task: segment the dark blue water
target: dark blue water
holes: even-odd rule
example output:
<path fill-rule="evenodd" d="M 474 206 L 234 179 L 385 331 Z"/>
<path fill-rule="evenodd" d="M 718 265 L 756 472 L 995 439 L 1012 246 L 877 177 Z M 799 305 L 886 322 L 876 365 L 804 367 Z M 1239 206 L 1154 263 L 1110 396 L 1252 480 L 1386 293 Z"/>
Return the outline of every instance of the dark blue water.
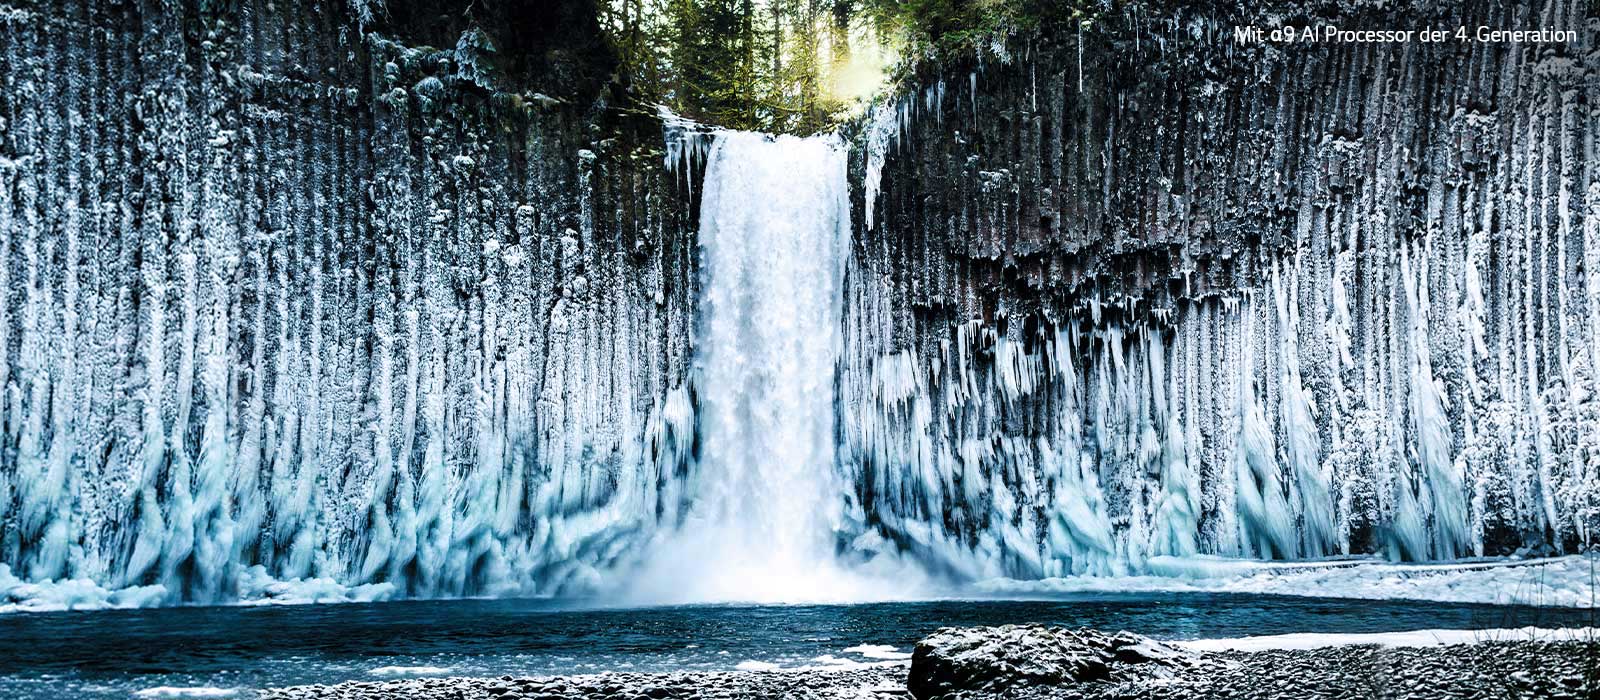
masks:
<path fill-rule="evenodd" d="M 1046 600 L 957 600 L 822 606 L 693 606 L 638 609 L 581 608 L 570 602 L 514 600 L 461 600 L 269 607 L 205 607 L 0 615 L 0 698 L 163 697 L 150 689 L 163 686 L 229 689 L 234 697 L 249 697 L 249 689 L 280 685 L 399 678 L 421 674 L 498 675 L 594 673 L 604 671 L 729 670 L 754 661 L 787 667 L 881 660 L 883 649 L 850 651 L 862 645 L 884 645 L 906 653 L 918 638 L 941 626 L 1035 622 L 1131 631 L 1163 639 L 1218 638 L 1314 631 L 1339 633 L 1591 624 L 1592 611 L 1395 601 L 1364 601 L 1215 594 L 1077 594 Z"/>

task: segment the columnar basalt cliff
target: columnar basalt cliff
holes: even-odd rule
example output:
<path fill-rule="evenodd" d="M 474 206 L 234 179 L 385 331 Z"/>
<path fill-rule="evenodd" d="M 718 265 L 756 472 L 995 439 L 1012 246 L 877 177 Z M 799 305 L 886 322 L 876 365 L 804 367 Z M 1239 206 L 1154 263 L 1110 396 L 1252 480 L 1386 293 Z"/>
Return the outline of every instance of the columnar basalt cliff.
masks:
<path fill-rule="evenodd" d="M 1080 31 L 1007 37 L 968 57 L 926 61 L 864 118 L 846 126 L 852 238 L 842 280 L 839 335 L 795 346 L 838 353 L 831 414 L 814 406 L 815 385 L 791 401 L 835 428 L 830 469 L 828 518 L 839 564 L 889 558 L 960 578 L 1152 571 L 1162 555 L 1301 558 L 1360 552 L 1412 560 L 1567 551 L 1593 542 L 1600 523 L 1600 153 L 1600 22 L 1582 1 L 1523 3 L 1287 3 L 1249 12 L 1142 2 L 1094 16 Z M 0 594 L 22 581 L 88 579 L 67 595 L 176 602 L 338 591 L 337 596 L 557 593 L 613 587 L 714 487 L 701 472 L 697 337 L 704 339 L 699 205 L 711 139 L 706 128 L 643 110 L 602 44 L 589 0 L 537 3 L 520 14 L 399 0 L 310 3 L 126 1 L 0 4 Z M 1233 25 L 1287 23 L 1415 27 L 1572 28 L 1577 40 L 1559 44 L 1235 44 Z M 745 136 L 738 153 L 779 153 Z M 778 228 L 742 221 L 726 234 Z M 754 317 L 782 307 L 745 300 Z"/>
<path fill-rule="evenodd" d="M 1095 18 L 1080 35 L 1002 41 L 976 59 L 927 67 L 862 128 L 864 200 L 847 303 L 843 436 L 864 526 L 957 571 L 1025 576 L 1136 570 L 1153 555 L 1303 557 L 1370 552 L 1411 560 L 1567 550 L 1593 542 L 1600 515 L 1600 404 L 1594 399 L 1600 355 L 1600 161 L 1600 62 L 1592 4 L 1555 0 L 1543 3 L 1284 4 L 1253 11 L 1148 8 Z M 1233 26 L 1451 29 L 1443 44 L 1236 43 Z M 1453 30 L 1478 27 L 1572 29 L 1571 43 L 1462 43 Z"/>
<path fill-rule="evenodd" d="M 457 595 L 512 590 L 540 592 L 591 582 L 674 505 L 656 486 L 684 466 L 693 430 L 684 381 L 695 294 L 693 225 L 659 159 L 660 126 L 607 108 L 610 89 L 582 45 L 518 47 L 516 24 L 496 36 L 446 23 L 461 12 L 388 3 L 385 24 L 341 3 L 173 2 L 33 2 L 0 9 L 0 407 L 0 561 L 20 580 L 87 578 L 109 587 L 144 585 L 168 600 L 260 595 L 265 582 L 316 577 L 381 585 L 365 594 Z M 592 15 L 566 12 L 569 1 L 529 9 L 537 37 L 598 37 Z"/>

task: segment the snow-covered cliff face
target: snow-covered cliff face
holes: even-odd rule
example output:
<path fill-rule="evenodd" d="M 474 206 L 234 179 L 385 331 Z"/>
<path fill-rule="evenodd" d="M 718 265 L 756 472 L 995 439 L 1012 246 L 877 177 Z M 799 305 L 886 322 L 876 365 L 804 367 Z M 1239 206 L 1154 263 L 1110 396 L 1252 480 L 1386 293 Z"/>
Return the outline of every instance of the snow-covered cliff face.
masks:
<path fill-rule="evenodd" d="M 124 599 L 209 600 L 327 590 L 376 596 L 560 592 L 616 586 L 699 512 L 720 529 L 744 512 L 830 529 L 791 548 L 848 568 L 872 559 L 965 576 L 1135 572 L 1154 554 L 1311 557 L 1352 551 L 1418 560 L 1578 547 L 1600 527 L 1600 275 L 1596 25 L 1581 3 L 1330 12 L 1349 23 L 1577 27 L 1571 45 L 1233 47 L 1230 23 L 1284 19 L 1131 12 L 1054 41 L 1016 39 L 969 63 L 934 65 L 853 133 L 849 182 L 833 151 L 791 168 L 795 193 L 851 194 L 849 255 L 758 270 L 764 251 L 734 237 L 701 249 L 702 193 L 758 192 L 771 201 L 714 205 L 733 233 L 769 232 L 811 210 L 743 174 L 767 168 L 706 168 L 712 137 L 669 117 L 664 160 L 658 121 L 617 111 L 581 51 L 431 24 L 423 3 L 383 2 L 390 27 L 353 4 L 150 2 L 17 3 L 0 14 L 0 596 L 29 580 L 89 579 L 58 589 L 74 599 L 142 585 Z M 745 315 L 707 316 L 703 256 L 734 250 L 715 285 L 794 297 L 739 300 Z M 837 318 L 838 336 L 806 325 L 792 352 L 758 324 L 789 301 Z M 706 411 L 779 395 L 808 428 L 742 405 L 733 424 L 706 426 Z M 821 303 L 801 279 L 824 261 L 843 265 L 838 307 Z M 785 439 L 792 463 L 750 465 L 772 449 L 734 440 Z M 821 512 L 741 500 L 801 494 Z M 740 378 L 708 397 L 704 371 Z M 833 445 L 811 445 L 817 420 L 833 423 Z M 795 369 L 805 386 L 761 384 Z M 754 140 L 721 156 L 772 151 Z"/>
<path fill-rule="evenodd" d="M 340 3 L 40 2 L 0 9 L 0 563 L 22 580 L 88 578 L 108 588 L 147 584 L 168 601 L 259 594 L 263 582 L 318 577 L 381 585 L 368 594 L 452 595 L 506 590 L 551 591 L 591 582 L 657 521 L 660 476 L 682 468 L 693 434 L 685 376 L 696 283 L 692 221 L 660 163 L 598 136 L 627 130 L 591 104 L 602 97 L 488 83 L 467 34 L 453 49 L 412 48 L 359 28 L 361 18 Z M 659 148 L 659 124 L 645 120 L 651 145 Z"/>
<path fill-rule="evenodd" d="M 1580 1 L 1542 3 L 1432 3 L 1437 9 L 1329 9 L 1318 21 L 1346 26 L 1565 28 L 1578 31 L 1576 43 L 1237 46 L 1230 35 L 1234 23 L 1276 26 L 1296 13 L 1184 12 L 1106 17 L 1079 37 L 1009 42 L 969 64 L 929 68 L 902 97 L 879 108 L 862 131 L 865 205 L 847 294 L 842 462 L 858 485 L 861 524 L 955 571 L 1025 576 L 1129 570 L 1151 554 L 1305 557 L 1370 551 L 1413 560 L 1566 548 L 1594 541 L 1600 516 L 1600 208 L 1600 60 L 1597 21 Z"/>

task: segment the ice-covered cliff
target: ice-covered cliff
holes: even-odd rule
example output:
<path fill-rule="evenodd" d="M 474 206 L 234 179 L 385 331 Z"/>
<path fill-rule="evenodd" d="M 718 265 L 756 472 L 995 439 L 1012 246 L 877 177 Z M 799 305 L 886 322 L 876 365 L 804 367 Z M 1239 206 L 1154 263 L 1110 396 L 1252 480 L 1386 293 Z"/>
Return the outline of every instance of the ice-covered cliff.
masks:
<path fill-rule="evenodd" d="M 554 593 L 612 587 L 691 521 L 788 510 L 734 498 L 836 500 L 778 522 L 821 523 L 823 542 L 796 546 L 845 567 L 885 558 L 960 577 L 1140 572 L 1151 555 L 1305 558 L 1350 552 L 1417 560 L 1578 548 L 1600 527 L 1600 283 L 1599 28 L 1582 3 L 1282 3 L 1251 13 L 1134 3 L 1066 36 L 1013 36 L 968 59 L 927 64 L 868 118 L 848 128 L 849 172 L 819 155 L 783 172 L 707 164 L 713 138 L 693 124 L 656 116 L 637 112 L 593 45 L 593 8 L 572 0 L 473 26 L 421 4 L 128 1 L 0 5 L 0 591 L 72 577 L 62 596 L 204 601 L 305 592 L 366 596 Z M 1342 23 L 1575 27 L 1580 40 L 1566 44 L 1236 46 L 1230 26 L 1313 19 Z M 770 270 L 760 248 L 701 245 L 702 194 L 714 188 L 731 233 L 779 230 L 761 217 L 839 217 L 802 204 L 849 190 L 849 249 L 838 261 L 792 258 Z M 744 403 L 779 395 L 797 420 L 831 422 L 831 446 L 796 426 L 705 425 L 707 407 L 778 420 Z M 783 344 L 749 328 L 787 306 L 832 310 L 839 330 Z M 735 315 L 708 318 L 705 294 L 786 296 L 738 300 Z M 814 455 L 815 485 L 799 463 L 748 465 L 764 455 Z M 703 256 L 735 250 L 708 291 Z M 807 288 L 802 279 L 836 261 L 843 278 Z M 771 282 L 729 289 L 728 268 Z M 755 191 L 768 198 L 743 210 L 726 196 Z M 804 387 L 760 384 L 799 371 Z M 727 445 L 744 434 L 786 445 Z M 770 153 L 750 142 L 720 157 Z M 754 489 L 727 480 L 785 479 Z M 837 308 L 815 293 L 838 288 Z"/>
<path fill-rule="evenodd" d="M 1595 373 L 1600 364 L 1600 62 L 1592 4 L 1555 0 L 1543 3 L 1274 3 L 1255 11 L 1139 7 L 1097 18 L 1078 35 L 1002 40 L 973 60 L 928 67 L 862 127 L 863 214 L 847 293 L 843 447 L 865 527 L 957 572 L 1020 576 L 1125 572 L 1150 555 L 1208 554 L 1288 558 L 1372 552 L 1409 560 L 1566 549 L 1593 542 L 1600 522 L 1600 413 Z M 1577 34 L 1571 43 L 1236 44 L 1232 27 L 1291 23 L 1369 27 L 1568 28 Z"/>
<path fill-rule="evenodd" d="M 546 592 L 591 583 L 670 507 L 660 479 L 684 467 L 693 433 L 684 378 L 695 293 L 693 224 L 657 154 L 635 153 L 626 135 L 638 127 L 603 107 L 608 94 L 559 71 L 583 59 L 530 69 L 540 81 L 489 72 L 518 66 L 484 57 L 513 50 L 469 29 L 432 50 L 400 30 L 444 20 L 421 15 L 385 34 L 343 3 L 41 2 L 0 7 L 0 564 L 22 580 L 85 578 L 110 588 L 147 584 L 168 601 L 263 595 L 264 582 L 315 578 L 380 585 L 366 594 L 454 595 L 503 591 Z M 642 128 L 659 151 L 660 126 L 647 119 Z"/>

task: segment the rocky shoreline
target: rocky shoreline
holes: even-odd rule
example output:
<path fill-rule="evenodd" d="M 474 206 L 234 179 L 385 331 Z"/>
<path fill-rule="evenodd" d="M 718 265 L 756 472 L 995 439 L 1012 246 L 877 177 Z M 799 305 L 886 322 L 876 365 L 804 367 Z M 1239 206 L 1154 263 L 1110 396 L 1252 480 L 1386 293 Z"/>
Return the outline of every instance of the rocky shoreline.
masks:
<path fill-rule="evenodd" d="M 1600 698 L 1600 641 L 1495 641 L 1417 648 L 1352 645 L 1290 650 L 1194 652 L 1125 634 L 1107 635 L 1089 630 L 1072 631 L 1031 626 L 942 630 L 919 643 L 915 660 L 843 669 L 711 672 L 621 673 L 530 678 L 432 678 L 269 689 L 258 696 L 265 700 L 550 700 L 574 698 L 621 700 L 772 698 L 867 700 L 947 698 L 966 700 L 1001 698 L 1021 700 L 1105 700 L 1223 698 L 1258 699 L 1299 698 Z"/>

